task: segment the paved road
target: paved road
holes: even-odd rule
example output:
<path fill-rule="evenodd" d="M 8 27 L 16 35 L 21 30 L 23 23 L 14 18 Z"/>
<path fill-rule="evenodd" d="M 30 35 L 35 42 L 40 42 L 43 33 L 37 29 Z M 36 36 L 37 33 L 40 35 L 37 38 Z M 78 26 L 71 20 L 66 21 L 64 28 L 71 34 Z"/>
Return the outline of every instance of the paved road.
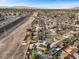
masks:
<path fill-rule="evenodd" d="M 11 32 L 17 28 L 19 26 L 28 20 L 28 18 L 33 14 L 28 14 L 20 18 L 15 21 L 10 23 L 11 24 L 8 24 L 5 26 L 1 28 L 0 29 L 0 37 L 4 37 L 6 32 L 6 34 L 7 34 Z M 25 20 L 25 18 L 26 18 L 26 19 Z"/>

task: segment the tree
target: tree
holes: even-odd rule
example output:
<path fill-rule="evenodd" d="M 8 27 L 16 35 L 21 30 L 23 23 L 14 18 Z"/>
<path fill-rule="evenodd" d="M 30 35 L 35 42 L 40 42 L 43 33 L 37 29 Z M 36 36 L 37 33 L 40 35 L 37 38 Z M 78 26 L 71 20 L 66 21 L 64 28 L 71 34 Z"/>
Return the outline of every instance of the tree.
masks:
<path fill-rule="evenodd" d="M 0 15 L 0 21 L 3 21 L 4 19 L 4 17 L 1 13 Z"/>
<path fill-rule="evenodd" d="M 79 21 L 75 21 L 77 22 L 75 23 L 79 25 Z"/>
<path fill-rule="evenodd" d="M 0 18 L 2 16 L 0 13 Z"/>

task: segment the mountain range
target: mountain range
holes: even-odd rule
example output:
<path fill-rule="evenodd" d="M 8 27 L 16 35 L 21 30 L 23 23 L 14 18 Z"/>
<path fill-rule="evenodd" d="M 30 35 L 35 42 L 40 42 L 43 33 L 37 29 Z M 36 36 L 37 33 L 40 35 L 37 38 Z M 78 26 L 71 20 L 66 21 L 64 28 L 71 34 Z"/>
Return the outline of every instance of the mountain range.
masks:
<path fill-rule="evenodd" d="M 3 9 L 7 8 L 18 9 L 46 9 L 44 8 L 39 8 L 33 7 L 21 6 L 0 6 L 0 8 L 5 8 Z M 72 8 L 68 8 L 71 9 L 79 9 L 79 7 L 74 7 Z"/>

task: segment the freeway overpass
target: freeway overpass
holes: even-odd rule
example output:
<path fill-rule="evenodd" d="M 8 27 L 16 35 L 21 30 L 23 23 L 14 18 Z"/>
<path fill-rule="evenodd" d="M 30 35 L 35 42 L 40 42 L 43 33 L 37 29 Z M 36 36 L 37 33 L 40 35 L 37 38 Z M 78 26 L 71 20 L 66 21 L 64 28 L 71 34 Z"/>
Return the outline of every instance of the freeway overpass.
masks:
<path fill-rule="evenodd" d="M 10 23 L 6 25 L 1 27 L 0 30 L 0 59 L 24 59 L 26 52 L 25 51 L 27 48 L 29 44 L 28 45 L 28 41 L 27 43 L 22 45 L 22 41 L 23 43 L 24 39 L 28 39 L 24 37 L 27 35 L 27 30 L 25 29 L 29 29 L 27 28 L 31 27 L 31 25 L 38 13 L 36 11 L 35 13 L 26 15 L 23 16 Z"/>

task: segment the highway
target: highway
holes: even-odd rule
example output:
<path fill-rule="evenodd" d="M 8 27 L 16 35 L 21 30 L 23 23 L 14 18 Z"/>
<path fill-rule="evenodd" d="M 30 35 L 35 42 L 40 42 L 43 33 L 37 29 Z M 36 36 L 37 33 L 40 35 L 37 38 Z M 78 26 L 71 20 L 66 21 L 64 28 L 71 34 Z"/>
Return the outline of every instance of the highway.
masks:
<path fill-rule="evenodd" d="M 32 14 L 28 14 L 21 16 L 21 17 L 13 22 L 10 23 L 5 26 L 4 25 L 1 29 L 0 27 L 0 36 L 1 38 L 5 36 L 17 28 L 19 26 L 26 22 L 28 19 Z M 5 34 L 6 32 L 6 35 Z"/>

